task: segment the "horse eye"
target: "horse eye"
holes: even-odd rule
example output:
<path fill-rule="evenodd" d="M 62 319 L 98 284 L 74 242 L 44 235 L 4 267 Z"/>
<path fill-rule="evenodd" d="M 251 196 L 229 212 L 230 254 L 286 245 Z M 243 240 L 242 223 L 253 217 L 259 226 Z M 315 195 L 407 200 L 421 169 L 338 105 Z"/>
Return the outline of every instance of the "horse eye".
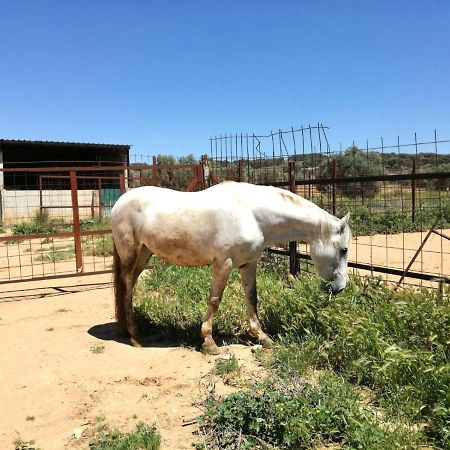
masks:
<path fill-rule="evenodd" d="M 341 255 L 344 256 L 348 253 L 348 248 L 342 248 L 340 251 Z"/>

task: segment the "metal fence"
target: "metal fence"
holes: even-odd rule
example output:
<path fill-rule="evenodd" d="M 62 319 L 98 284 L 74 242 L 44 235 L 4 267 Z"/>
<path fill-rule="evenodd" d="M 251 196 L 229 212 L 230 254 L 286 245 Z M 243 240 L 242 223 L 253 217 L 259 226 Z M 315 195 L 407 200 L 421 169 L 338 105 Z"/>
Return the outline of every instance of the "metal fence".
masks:
<path fill-rule="evenodd" d="M 0 284 L 11 282 L 96 274 L 110 272 L 112 265 L 112 238 L 108 219 L 111 208 L 119 196 L 128 188 L 150 185 L 161 186 L 179 190 L 200 190 L 205 188 L 205 161 L 194 164 L 165 165 L 137 164 L 127 166 L 105 167 L 96 166 L 84 167 L 9 168 L 0 170 L 2 181 L 0 205 L 1 230 L 0 239 Z"/>
<path fill-rule="evenodd" d="M 401 142 L 399 137 L 393 145 L 387 145 L 382 138 L 377 146 L 372 146 L 367 142 L 359 148 L 353 144 L 343 151 L 333 151 L 329 144 L 326 127 L 319 125 L 274 132 L 265 135 L 237 134 L 210 138 L 210 162 L 211 176 L 214 181 L 232 180 L 283 187 L 304 196 L 334 215 L 341 216 L 350 211 L 354 237 L 351 249 L 349 266 L 360 274 L 372 273 L 398 283 L 425 286 L 450 283 L 450 141 L 438 139 L 436 131 L 432 140 L 420 141 L 415 134 L 411 142 Z M 291 255 L 291 271 L 296 272 L 300 260 L 309 261 L 307 244 L 290 244 L 290 252 L 281 245 L 272 251 Z"/>

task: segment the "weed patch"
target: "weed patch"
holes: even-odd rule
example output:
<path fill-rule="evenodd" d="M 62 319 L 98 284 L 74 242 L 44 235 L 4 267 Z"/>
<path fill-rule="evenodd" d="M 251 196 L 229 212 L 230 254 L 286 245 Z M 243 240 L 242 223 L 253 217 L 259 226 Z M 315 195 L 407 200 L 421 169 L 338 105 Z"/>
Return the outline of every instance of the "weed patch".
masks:
<path fill-rule="evenodd" d="M 41 450 L 35 445 L 35 441 L 33 440 L 26 441 L 21 439 L 19 436 L 14 442 L 14 450 Z"/>
<path fill-rule="evenodd" d="M 376 418 L 372 411 L 362 406 L 357 391 L 340 377 L 327 373 L 319 381 L 317 385 L 305 384 L 295 378 L 289 379 L 273 378 L 264 383 L 254 385 L 251 390 L 234 393 L 223 400 L 212 398 L 207 401 L 206 412 L 200 421 L 206 436 L 206 448 L 231 449 L 247 449 L 260 448 L 283 449 L 315 448 L 320 444 L 340 444 L 349 448 L 375 449 L 379 450 L 396 448 L 403 449 L 415 448 L 420 441 L 419 436 L 406 427 L 392 426 L 388 430 Z"/>
<path fill-rule="evenodd" d="M 413 422 L 419 431 L 413 437 L 437 448 L 450 448 L 450 304 L 433 291 L 412 292 L 408 291 L 394 293 L 377 278 L 353 278 L 343 293 L 335 297 L 321 291 L 317 278 L 305 274 L 297 279 L 288 279 L 283 268 L 272 268 L 266 261 L 263 269 L 258 272 L 259 314 L 264 330 L 276 338 L 277 345 L 270 357 L 264 359 L 285 383 L 311 369 L 324 370 L 356 387 L 368 387 L 374 395 L 373 404 L 384 411 L 389 423 Z M 210 269 L 185 269 L 156 261 L 148 274 L 139 282 L 137 295 L 141 300 L 136 309 L 142 331 L 155 326 L 171 335 L 182 336 L 186 343 L 199 342 L 201 321 L 205 311 L 210 282 Z M 245 302 L 238 276 L 233 274 L 227 287 L 214 324 L 214 332 L 232 335 L 246 330 L 247 320 Z M 374 421 L 365 415 L 364 424 L 374 433 L 383 443 L 403 435 L 401 428 L 390 434 L 380 424 L 366 425 Z M 352 448 L 379 448 L 375 446 L 352 447 L 348 442 L 357 442 L 352 430 L 339 427 L 339 442 Z M 324 443 L 331 439 L 323 424 L 312 429 L 311 436 L 317 434 Z M 300 448 L 265 435 L 261 438 L 280 448 Z M 277 410 L 268 408 L 263 420 L 277 420 Z M 314 445 L 306 431 L 301 436 L 305 445 Z M 230 398 L 229 409 L 234 402 L 239 403 L 239 395 L 247 397 L 247 392 Z M 216 420 L 211 418 L 209 431 L 214 434 Z M 397 448 L 396 445 L 380 444 L 382 448 Z M 251 435 L 257 431 L 249 427 L 245 433 Z M 404 436 L 400 442 L 408 442 Z"/>
<path fill-rule="evenodd" d="M 128 433 L 123 433 L 116 429 L 110 427 L 104 423 L 101 424 L 96 431 L 95 436 L 91 441 L 88 447 L 92 450 L 159 450 L 161 439 L 159 433 L 154 425 L 150 426 L 141 422 L 136 425 L 134 430 Z"/>
<path fill-rule="evenodd" d="M 212 372 L 215 375 L 221 376 L 231 374 L 239 374 L 240 369 L 237 358 L 233 355 L 225 360 L 221 358 L 216 360 Z"/>

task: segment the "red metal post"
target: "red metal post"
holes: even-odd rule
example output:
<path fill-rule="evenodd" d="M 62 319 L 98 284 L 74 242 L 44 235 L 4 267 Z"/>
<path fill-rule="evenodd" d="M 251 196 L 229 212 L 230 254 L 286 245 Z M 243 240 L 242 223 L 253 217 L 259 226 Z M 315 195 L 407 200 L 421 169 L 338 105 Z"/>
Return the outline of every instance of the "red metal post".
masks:
<path fill-rule="evenodd" d="M 70 171 L 70 178 L 71 192 L 73 215 L 73 234 L 75 247 L 76 269 L 77 272 L 82 272 L 83 270 L 82 245 L 81 240 L 81 232 L 79 212 L 78 197 L 76 171 Z"/>
<path fill-rule="evenodd" d="M 336 184 L 337 183 L 333 182 L 332 187 L 332 213 L 335 217 L 336 215 L 336 209 L 337 211 L 336 204 Z M 337 164 L 336 159 L 333 159 L 332 166 L 332 178 L 336 180 L 337 172 Z"/>
<path fill-rule="evenodd" d="M 416 178 L 415 180 L 414 176 L 416 173 L 416 158 L 414 157 L 412 161 L 412 173 L 413 177 L 411 182 L 412 200 L 412 222 L 415 223 L 416 215 Z"/>
<path fill-rule="evenodd" d="M 200 172 L 202 184 L 201 182 L 201 189 L 203 190 L 210 186 L 209 179 L 209 165 L 208 156 L 206 155 L 202 155 L 201 160 L 201 172 Z"/>
<path fill-rule="evenodd" d="M 244 161 L 240 160 L 238 162 L 238 182 L 242 182 L 243 180 L 243 162 Z"/>
<path fill-rule="evenodd" d="M 43 201 L 42 182 L 42 175 L 39 175 L 39 190 L 40 194 L 39 195 L 40 199 L 39 218 L 39 219 L 42 224 L 43 220 Z"/>
<path fill-rule="evenodd" d="M 123 173 L 120 173 L 119 176 L 119 181 L 120 193 L 121 195 L 125 193 L 126 192 L 125 183 L 125 178 Z"/>
<path fill-rule="evenodd" d="M 102 200 L 102 184 L 100 176 L 98 179 L 99 203 L 99 221 L 102 221 Z"/>
<path fill-rule="evenodd" d="M 152 171 L 152 178 L 151 185 L 153 186 L 157 186 L 158 180 L 157 163 L 157 159 L 154 155 L 152 161 L 153 162 Z"/>
<path fill-rule="evenodd" d="M 292 240 L 289 244 L 289 250 L 290 270 L 290 274 L 294 275 L 294 276 L 298 274 L 299 270 L 299 261 L 297 253 L 297 242 Z M 289 161 L 288 170 L 289 168 L 289 188 L 292 193 L 296 193 L 296 176 L 295 161 Z"/>

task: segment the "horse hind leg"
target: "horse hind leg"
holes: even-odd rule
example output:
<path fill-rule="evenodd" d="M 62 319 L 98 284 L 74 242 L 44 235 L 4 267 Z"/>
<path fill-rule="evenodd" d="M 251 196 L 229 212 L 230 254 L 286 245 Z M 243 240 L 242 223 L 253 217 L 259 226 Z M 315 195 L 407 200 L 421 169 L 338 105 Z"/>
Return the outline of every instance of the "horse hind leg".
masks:
<path fill-rule="evenodd" d="M 135 347 L 142 347 L 137 337 L 137 330 L 133 306 L 133 288 L 139 276 L 146 267 L 149 259 L 152 254 L 146 246 L 142 246 L 138 253 L 131 270 L 127 273 L 125 282 L 127 287 L 127 290 L 124 299 L 127 321 L 127 328 L 130 338 L 130 344 Z"/>
<path fill-rule="evenodd" d="M 133 287 L 136 282 L 139 276 L 142 272 L 147 266 L 149 260 L 152 255 L 152 252 L 144 245 L 143 245 L 140 250 L 137 258 L 136 259 L 135 265 L 133 273 Z"/>
<path fill-rule="evenodd" d="M 272 349 L 273 343 L 272 339 L 265 333 L 263 331 L 260 324 L 257 313 L 257 301 L 256 278 L 256 271 L 257 263 L 253 262 L 240 267 L 240 274 L 244 291 L 246 295 L 248 310 L 248 314 L 250 334 L 256 337 L 263 347 Z"/>
<path fill-rule="evenodd" d="M 131 345 L 137 347 L 141 346 L 137 338 L 137 329 L 134 316 L 133 305 L 133 287 L 139 275 L 145 267 L 151 254 L 151 253 L 146 247 L 142 247 L 137 254 L 131 255 L 124 260 L 121 260 L 119 264 L 115 265 L 116 271 L 116 278 L 115 282 L 116 288 L 116 314 L 119 324 L 123 330 L 129 335 Z"/>

